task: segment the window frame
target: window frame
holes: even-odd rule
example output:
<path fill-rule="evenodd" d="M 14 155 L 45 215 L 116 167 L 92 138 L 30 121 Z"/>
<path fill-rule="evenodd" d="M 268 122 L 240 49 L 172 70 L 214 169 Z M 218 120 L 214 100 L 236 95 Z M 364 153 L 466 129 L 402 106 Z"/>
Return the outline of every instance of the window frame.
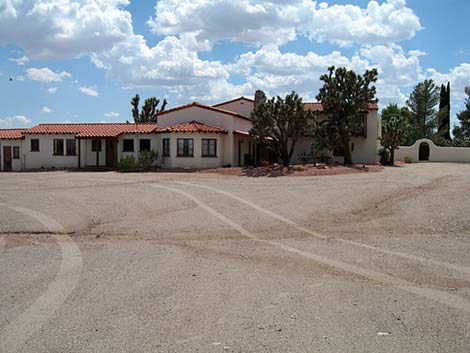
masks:
<path fill-rule="evenodd" d="M 139 151 L 151 151 L 151 139 L 139 139 Z M 147 142 L 148 140 L 148 149 L 142 149 L 142 143 L 143 141 Z"/>
<path fill-rule="evenodd" d="M 122 152 L 134 152 L 135 150 L 135 146 L 134 146 L 135 144 L 134 139 L 123 139 L 122 148 Z M 126 148 L 126 141 L 129 142 L 127 141 L 132 141 L 132 150 Z"/>
<path fill-rule="evenodd" d="M 102 140 L 100 139 L 92 139 L 91 150 L 93 152 L 101 152 L 102 150 Z"/>
<path fill-rule="evenodd" d="M 201 139 L 201 157 L 206 158 L 216 158 L 217 156 L 217 139 L 215 138 L 205 138 Z M 214 149 L 213 154 L 211 153 L 210 148 L 210 143 L 213 142 L 214 144 Z M 207 149 L 206 153 L 204 153 L 205 143 L 207 143 Z"/>
<path fill-rule="evenodd" d="M 181 157 L 190 158 L 194 157 L 194 138 L 178 138 L 177 141 L 177 157 Z M 181 154 L 180 152 L 180 141 L 184 142 L 183 143 L 183 150 Z M 191 149 L 191 154 L 190 152 Z"/>
<path fill-rule="evenodd" d="M 170 147 L 170 138 L 163 138 L 162 141 L 162 157 L 170 157 L 171 150 Z"/>
<path fill-rule="evenodd" d="M 40 140 L 38 139 L 31 139 L 30 142 L 30 152 L 40 152 Z M 33 146 L 33 141 L 35 145 L 37 141 L 37 143 L 37 148 L 32 148 L 35 147 L 36 147 L 36 146 Z"/>
<path fill-rule="evenodd" d="M 53 156 L 64 156 L 64 139 L 53 139 Z M 58 150 L 58 146 L 61 142 L 62 147 L 61 150 L 61 154 Z"/>
<path fill-rule="evenodd" d="M 77 154 L 77 148 L 76 139 L 66 139 L 65 146 L 65 155 L 68 156 L 76 156 Z M 72 142 L 73 142 L 73 154 L 69 153 L 69 143 Z"/>
<path fill-rule="evenodd" d="M 20 147 L 18 146 L 13 146 L 12 151 L 12 159 L 20 159 Z"/>

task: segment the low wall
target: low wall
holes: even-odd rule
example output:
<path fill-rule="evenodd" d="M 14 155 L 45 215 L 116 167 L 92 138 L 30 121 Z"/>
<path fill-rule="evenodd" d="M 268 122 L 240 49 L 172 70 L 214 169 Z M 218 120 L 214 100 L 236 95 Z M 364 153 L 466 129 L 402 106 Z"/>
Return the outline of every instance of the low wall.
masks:
<path fill-rule="evenodd" d="M 419 151 L 421 143 L 427 143 L 429 147 L 429 162 L 459 162 L 470 163 L 470 148 L 462 147 L 440 147 L 435 145 L 431 140 L 427 139 L 420 139 L 415 142 L 412 146 L 400 146 L 399 149 L 395 151 L 395 161 L 402 161 L 407 156 L 411 157 L 414 162 L 420 161 Z"/>

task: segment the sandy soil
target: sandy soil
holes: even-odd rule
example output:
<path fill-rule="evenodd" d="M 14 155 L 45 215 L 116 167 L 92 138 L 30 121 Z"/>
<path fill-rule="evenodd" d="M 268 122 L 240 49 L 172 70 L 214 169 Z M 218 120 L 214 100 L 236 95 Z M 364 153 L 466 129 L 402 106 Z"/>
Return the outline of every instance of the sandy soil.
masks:
<path fill-rule="evenodd" d="M 469 215 L 470 165 L 426 163 L 386 168 L 380 173 L 361 172 L 320 177 L 287 175 L 280 178 L 244 178 L 216 173 L 159 173 L 135 174 L 68 172 L 0 174 L 0 352 L 400 352 L 470 352 L 470 219 Z"/>

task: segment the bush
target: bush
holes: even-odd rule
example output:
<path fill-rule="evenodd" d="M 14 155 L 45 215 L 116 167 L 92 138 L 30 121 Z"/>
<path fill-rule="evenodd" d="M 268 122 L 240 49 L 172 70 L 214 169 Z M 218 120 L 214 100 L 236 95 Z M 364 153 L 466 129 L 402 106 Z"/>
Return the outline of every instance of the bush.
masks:
<path fill-rule="evenodd" d="M 138 167 L 142 169 L 143 171 L 147 171 L 150 170 L 155 161 L 156 161 L 158 157 L 158 153 L 154 151 L 150 151 L 144 150 L 139 152 L 138 163 Z"/>
<path fill-rule="evenodd" d="M 383 148 L 379 150 L 380 163 L 383 165 L 390 165 L 390 154 L 388 150 L 384 148 Z"/>
<path fill-rule="evenodd" d="M 413 163 L 413 161 L 411 157 L 409 156 L 405 156 L 404 158 L 404 162 L 409 164 L 412 163 Z"/>
<path fill-rule="evenodd" d="M 121 172 L 128 172 L 133 171 L 136 169 L 137 165 L 136 159 L 132 155 L 128 155 L 126 156 L 121 158 L 117 165 L 117 170 Z"/>

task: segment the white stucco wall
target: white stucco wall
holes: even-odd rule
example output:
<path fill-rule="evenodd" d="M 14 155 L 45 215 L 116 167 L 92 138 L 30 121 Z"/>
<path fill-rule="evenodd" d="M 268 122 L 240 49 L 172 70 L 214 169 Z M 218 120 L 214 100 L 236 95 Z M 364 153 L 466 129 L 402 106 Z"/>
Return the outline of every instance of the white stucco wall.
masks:
<path fill-rule="evenodd" d="M 237 100 L 237 101 L 226 103 L 221 105 L 217 105 L 216 108 L 218 108 L 238 113 L 239 114 L 244 115 L 249 117 L 254 106 L 254 102 L 252 102 L 248 100 Z"/>
<path fill-rule="evenodd" d="M 429 159 L 430 162 L 461 162 L 470 163 L 470 148 L 460 147 L 440 147 L 435 145 L 431 140 L 427 139 L 420 139 L 415 142 L 412 146 L 400 146 L 398 150 L 395 151 L 395 161 L 403 161 L 406 156 L 411 157 L 414 162 L 419 161 L 419 148 L 422 142 L 429 144 L 429 150 L 430 148 Z"/>
<path fill-rule="evenodd" d="M 0 141 L 0 171 L 4 171 L 4 161 L 3 148 L 4 146 L 9 147 L 11 147 L 12 157 L 13 158 L 13 147 L 19 147 L 20 149 L 20 157 L 19 159 L 12 159 L 12 171 L 18 171 L 22 170 L 23 161 L 22 140 L 15 140 L 3 139 L 1 140 Z"/>
<path fill-rule="evenodd" d="M 164 134 L 160 134 L 160 138 L 170 138 L 170 157 L 165 157 L 162 168 L 181 168 L 198 169 L 222 167 L 224 165 L 223 160 L 223 155 L 226 134 L 188 133 L 166 133 Z M 194 138 L 194 157 L 177 157 L 177 138 Z M 217 157 L 202 157 L 202 144 L 201 140 L 206 138 L 209 139 L 217 139 Z"/>
<path fill-rule="evenodd" d="M 78 165 L 78 156 L 65 156 L 66 148 L 66 139 L 75 139 L 74 135 L 68 134 L 26 134 L 23 143 L 24 169 L 56 168 L 76 168 Z M 64 156 L 53 156 L 53 139 L 64 139 Z M 35 152 L 31 151 L 31 139 L 39 139 L 39 152 Z M 78 150 L 78 140 L 76 143 L 76 147 Z"/>
<path fill-rule="evenodd" d="M 161 138 L 160 134 L 155 134 L 124 134 L 119 136 L 117 145 L 118 153 L 118 161 L 123 157 L 130 155 L 137 159 L 140 151 L 140 140 L 150 140 L 150 146 L 151 150 L 158 152 L 159 155 L 161 155 Z M 123 139 L 134 139 L 134 152 L 123 152 Z"/>

